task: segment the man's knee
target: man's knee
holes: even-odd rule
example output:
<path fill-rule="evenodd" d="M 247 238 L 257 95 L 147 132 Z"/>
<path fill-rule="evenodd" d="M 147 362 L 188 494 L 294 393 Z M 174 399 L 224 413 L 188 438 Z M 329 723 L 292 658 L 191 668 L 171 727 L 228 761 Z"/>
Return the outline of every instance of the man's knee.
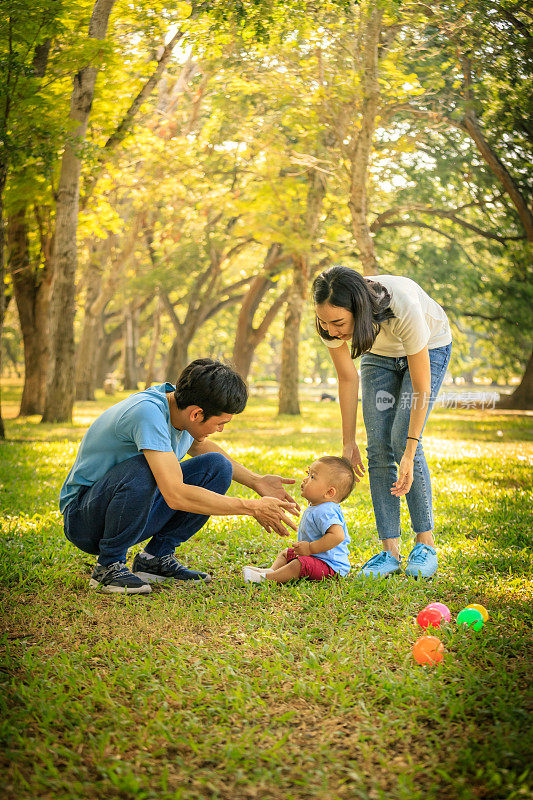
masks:
<path fill-rule="evenodd" d="M 210 453 L 206 455 L 211 473 L 216 481 L 218 487 L 217 489 L 218 493 L 225 493 L 229 488 L 233 479 L 233 466 L 230 460 L 221 453 Z"/>

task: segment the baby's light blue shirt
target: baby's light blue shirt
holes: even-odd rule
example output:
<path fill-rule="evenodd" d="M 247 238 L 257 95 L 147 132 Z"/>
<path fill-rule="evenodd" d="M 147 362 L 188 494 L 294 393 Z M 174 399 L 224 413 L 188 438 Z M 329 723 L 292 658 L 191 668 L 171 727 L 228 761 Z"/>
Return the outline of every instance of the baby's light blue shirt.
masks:
<path fill-rule="evenodd" d="M 348 550 L 350 539 L 343 513 L 339 504 L 332 502 L 325 502 L 315 506 L 308 506 L 304 511 L 298 529 L 298 541 L 305 541 L 312 542 L 321 538 L 333 524 L 340 525 L 344 531 L 344 541 L 327 551 L 312 555 L 328 564 L 335 572 L 341 576 L 347 575 L 351 569 Z"/>
<path fill-rule="evenodd" d="M 59 501 L 59 506 L 62 513 L 83 487 L 91 486 L 117 464 L 140 453 L 144 449 L 166 452 L 174 452 L 179 460 L 183 459 L 193 443 L 193 437 L 185 430 L 179 431 L 171 426 L 169 405 L 165 392 L 173 392 L 175 388 L 171 383 L 165 383 L 134 394 L 106 410 L 93 422 L 83 437 L 76 459 L 61 489 Z"/>

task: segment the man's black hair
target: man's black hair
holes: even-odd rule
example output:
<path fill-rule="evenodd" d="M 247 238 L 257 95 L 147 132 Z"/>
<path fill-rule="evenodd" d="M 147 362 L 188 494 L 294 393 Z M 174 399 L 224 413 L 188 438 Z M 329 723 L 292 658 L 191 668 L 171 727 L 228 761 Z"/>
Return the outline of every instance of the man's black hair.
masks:
<path fill-rule="evenodd" d="M 353 269 L 337 265 L 324 271 L 315 278 L 312 289 L 315 306 L 327 302 L 333 306 L 345 309 L 352 313 L 354 320 L 354 327 L 351 346 L 351 358 L 356 358 L 371 349 L 384 321 L 394 318 L 394 314 L 390 306 L 391 297 L 388 291 L 379 283 L 379 279 L 369 282 Z M 315 318 L 317 332 L 325 340 L 330 341 L 335 339 L 320 324 L 317 318 Z"/>
<path fill-rule="evenodd" d="M 248 394 L 245 382 L 230 366 L 208 358 L 194 360 L 186 366 L 178 378 L 174 395 L 178 408 L 183 409 L 191 405 L 199 406 L 203 412 L 203 421 L 207 421 L 210 417 L 225 414 L 237 414 L 242 412 L 246 405 Z"/>

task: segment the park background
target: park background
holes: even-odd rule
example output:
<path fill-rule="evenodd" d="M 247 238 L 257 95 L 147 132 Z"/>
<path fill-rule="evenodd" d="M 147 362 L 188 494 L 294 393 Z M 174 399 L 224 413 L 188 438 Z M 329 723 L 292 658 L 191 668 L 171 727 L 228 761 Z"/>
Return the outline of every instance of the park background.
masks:
<path fill-rule="evenodd" d="M 383 0 L 324 2 L 78 2 L 5 0 L 0 25 L 0 290 L 1 376 L 0 431 L 1 723 L 3 788 L 8 798 L 364 798 L 502 798 L 530 797 L 531 729 L 528 704 L 531 584 L 531 411 L 533 400 L 531 245 L 531 12 L 512 0 L 420 3 Z M 446 309 L 455 346 L 446 382 L 425 434 L 425 447 L 434 480 L 441 570 L 432 585 L 398 581 L 257 589 L 243 586 L 239 570 L 251 559 L 266 565 L 281 543 L 248 521 L 212 519 L 183 555 L 188 564 L 214 572 L 210 587 L 160 589 L 147 601 L 87 594 L 91 562 L 63 539 L 57 495 L 86 427 L 106 406 L 155 381 L 174 380 L 187 361 L 200 355 L 231 360 L 250 384 L 249 408 L 225 430 L 222 442 L 235 456 L 259 471 L 278 471 L 299 479 L 312 458 L 341 449 L 338 408 L 321 394 L 337 395 L 327 349 L 317 341 L 308 291 L 316 273 L 338 262 L 368 275 L 399 274 L 413 278 Z M 410 660 L 417 611 L 436 598 L 449 604 L 454 615 L 469 602 L 484 602 L 492 616 L 480 636 L 453 626 L 442 632 L 447 657 L 438 670 L 424 670 Z M 375 551 L 375 528 L 366 478 L 347 503 L 354 568 Z M 404 514 L 404 551 L 410 547 L 408 516 Z"/>

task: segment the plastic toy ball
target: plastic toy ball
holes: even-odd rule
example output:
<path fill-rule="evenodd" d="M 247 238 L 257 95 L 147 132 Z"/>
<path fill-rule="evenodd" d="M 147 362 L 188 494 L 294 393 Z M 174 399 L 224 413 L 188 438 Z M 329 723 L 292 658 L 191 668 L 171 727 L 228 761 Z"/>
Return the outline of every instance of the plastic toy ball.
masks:
<path fill-rule="evenodd" d="M 444 656 L 444 646 L 438 637 L 432 636 L 421 636 L 415 643 L 412 651 L 415 661 L 419 664 L 436 664 L 443 660 Z"/>
<path fill-rule="evenodd" d="M 473 608 L 464 608 L 459 614 L 457 618 L 458 623 L 472 628 L 476 631 L 481 630 L 484 624 L 483 618 L 481 612 Z"/>
<path fill-rule="evenodd" d="M 483 618 L 483 622 L 486 623 L 489 618 L 489 614 L 485 607 L 479 604 L 472 604 L 468 606 L 467 607 L 467 608 L 474 609 L 480 612 Z"/>
<path fill-rule="evenodd" d="M 444 622 L 450 622 L 451 618 L 451 613 L 449 609 L 445 604 L 438 602 L 434 602 L 427 605 L 425 609 L 436 609 L 441 612 Z M 480 606 L 478 610 L 480 610 Z"/>
<path fill-rule="evenodd" d="M 442 612 L 440 610 L 433 608 L 425 608 L 417 615 L 417 624 L 424 629 L 426 629 L 431 626 L 435 628 L 438 628 L 444 620 Z"/>

